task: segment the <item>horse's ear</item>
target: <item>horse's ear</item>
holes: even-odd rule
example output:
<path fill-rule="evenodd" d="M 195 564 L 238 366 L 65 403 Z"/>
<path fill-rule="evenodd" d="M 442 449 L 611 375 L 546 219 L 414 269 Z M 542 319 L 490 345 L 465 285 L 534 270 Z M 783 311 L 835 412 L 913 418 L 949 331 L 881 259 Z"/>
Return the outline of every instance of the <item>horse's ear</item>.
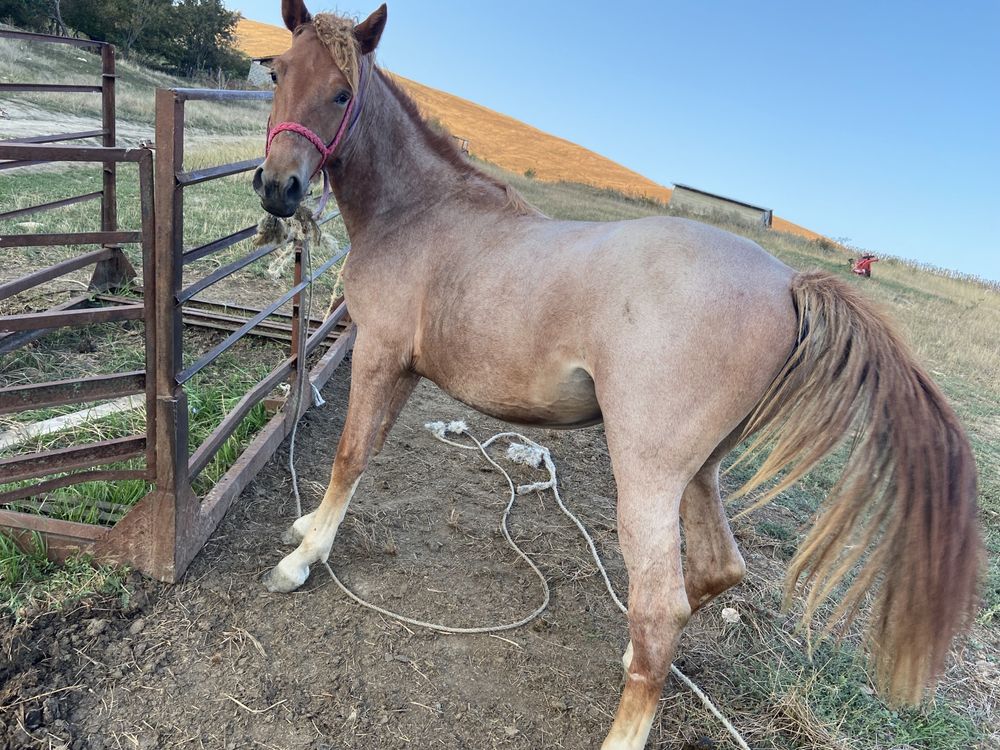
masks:
<path fill-rule="evenodd" d="M 282 0 L 282 16 L 286 26 L 289 30 L 294 32 L 298 27 L 311 21 L 311 15 L 306 8 L 303 0 Z"/>
<path fill-rule="evenodd" d="M 387 20 L 387 7 L 384 3 L 364 21 L 354 27 L 354 34 L 359 44 L 361 54 L 364 55 L 374 51 L 378 44 Z"/>

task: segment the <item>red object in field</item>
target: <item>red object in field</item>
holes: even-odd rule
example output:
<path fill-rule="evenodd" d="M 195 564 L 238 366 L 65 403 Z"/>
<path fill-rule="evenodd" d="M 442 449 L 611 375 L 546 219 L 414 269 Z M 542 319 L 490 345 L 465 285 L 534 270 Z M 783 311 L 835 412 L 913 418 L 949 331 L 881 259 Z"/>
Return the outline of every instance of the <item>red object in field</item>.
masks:
<path fill-rule="evenodd" d="M 871 264 L 878 261 L 879 259 L 873 255 L 868 255 L 864 255 L 854 263 L 852 269 L 854 273 L 862 276 L 869 277 L 871 276 Z"/>

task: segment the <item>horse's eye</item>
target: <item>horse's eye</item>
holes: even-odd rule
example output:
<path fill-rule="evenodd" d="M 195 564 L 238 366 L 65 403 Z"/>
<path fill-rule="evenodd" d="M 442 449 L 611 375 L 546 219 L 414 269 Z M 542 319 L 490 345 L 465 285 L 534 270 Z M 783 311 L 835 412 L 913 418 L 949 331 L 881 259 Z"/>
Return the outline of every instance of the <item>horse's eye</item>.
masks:
<path fill-rule="evenodd" d="M 275 71 L 270 71 L 270 76 L 272 83 L 277 83 L 277 75 Z"/>
<path fill-rule="evenodd" d="M 340 91 L 334 99 L 334 102 L 339 105 L 346 105 L 350 100 L 351 96 L 349 92 L 345 91 Z"/>

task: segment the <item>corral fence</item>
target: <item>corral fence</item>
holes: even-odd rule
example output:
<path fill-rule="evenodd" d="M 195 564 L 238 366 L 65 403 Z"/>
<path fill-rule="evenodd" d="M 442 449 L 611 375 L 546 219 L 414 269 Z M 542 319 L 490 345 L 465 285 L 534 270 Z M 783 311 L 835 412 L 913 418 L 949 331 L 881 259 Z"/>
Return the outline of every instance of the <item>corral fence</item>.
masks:
<path fill-rule="evenodd" d="M 0 301 L 93 263 L 110 265 L 92 278 L 88 295 L 48 311 L 0 317 L 0 346 L 16 348 L 54 328 L 99 322 L 144 321 L 145 367 L 141 371 L 0 388 L 0 415 L 52 406 L 96 401 L 145 393 L 146 434 L 0 459 L 0 484 L 14 487 L 0 493 L 0 525 L 25 545 L 40 535 L 50 556 L 57 559 L 82 551 L 98 560 L 126 563 L 162 581 L 177 581 L 239 494 L 266 463 L 312 403 L 312 388 L 324 385 L 348 351 L 355 334 L 342 299 L 326 317 L 307 316 L 304 295 L 347 254 L 344 247 L 312 270 L 305 238 L 294 242 L 294 278 L 290 289 L 266 306 L 256 308 L 206 302 L 202 294 L 214 285 L 279 249 L 278 244 L 254 248 L 186 286 L 183 271 L 188 264 L 220 253 L 255 234 L 253 225 L 195 247 L 184 247 L 184 193 L 191 186 L 254 170 L 261 158 L 184 171 L 184 116 L 186 102 L 211 100 L 230 102 L 269 99 L 270 92 L 182 89 L 156 90 L 155 147 L 114 148 L 114 51 L 109 45 L 42 35 L 0 32 L 0 36 L 39 42 L 99 46 L 105 63 L 102 87 L 2 84 L 0 91 L 111 91 L 104 108 L 103 146 L 52 146 L 53 141 L 90 137 L 98 133 L 38 137 L 0 144 L 0 170 L 64 162 L 94 162 L 105 165 L 101 232 L 58 234 L 0 234 L 0 248 L 97 244 L 102 248 L 0 284 Z M 288 341 L 287 357 L 241 397 L 200 446 L 189 446 L 187 383 L 248 335 Z M 32 512 L 10 508 L 12 504 L 78 483 L 142 478 L 152 489 L 120 518 L 101 525 L 46 517 L 43 502 Z M 191 486 L 255 406 L 284 383 L 290 387 L 283 407 L 270 419 L 203 498 Z M 116 165 L 124 161 L 138 164 L 141 228 L 123 232 L 116 227 Z M 228 335 L 187 365 L 182 355 L 185 324 L 207 327 Z M 119 245 L 138 242 L 142 249 L 142 285 L 128 283 L 133 272 Z M 0 214 L 0 220 L 61 207 L 93 196 L 82 196 Z M 145 457 L 141 468 L 107 469 L 109 465 Z M 336 217 L 336 210 L 318 220 L 321 225 Z"/>

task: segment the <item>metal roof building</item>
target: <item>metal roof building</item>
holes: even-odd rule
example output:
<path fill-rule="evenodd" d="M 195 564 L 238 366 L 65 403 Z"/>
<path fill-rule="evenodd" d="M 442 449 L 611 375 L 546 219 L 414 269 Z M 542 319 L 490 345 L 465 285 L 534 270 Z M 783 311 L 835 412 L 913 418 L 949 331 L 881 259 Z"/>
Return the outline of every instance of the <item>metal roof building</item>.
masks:
<path fill-rule="evenodd" d="M 693 214 L 708 215 L 718 215 L 735 220 L 740 223 L 766 228 L 770 228 L 772 224 L 773 212 L 769 209 L 704 191 L 687 185 L 675 184 L 668 206 Z"/>

